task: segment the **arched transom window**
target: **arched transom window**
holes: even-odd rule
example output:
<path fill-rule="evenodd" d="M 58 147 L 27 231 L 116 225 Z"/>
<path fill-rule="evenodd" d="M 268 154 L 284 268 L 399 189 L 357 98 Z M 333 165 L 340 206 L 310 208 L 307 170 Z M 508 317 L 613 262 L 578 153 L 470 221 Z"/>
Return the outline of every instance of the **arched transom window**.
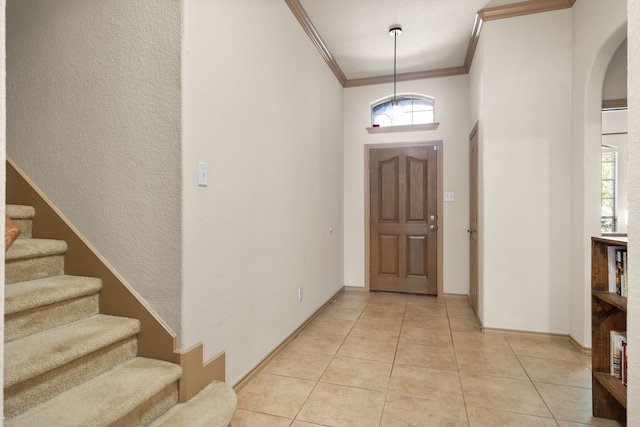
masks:
<path fill-rule="evenodd" d="M 435 102 L 434 98 L 422 95 L 412 94 L 408 95 L 397 95 L 398 105 L 394 107 L 393 102 L 393 96 L 386 98 L 381 101 L 372 104 L 371 113 L 372 125 L 381 127 L 407 125 L 411 125 L 435 123 L 435 110 L 434 106 Z"/>

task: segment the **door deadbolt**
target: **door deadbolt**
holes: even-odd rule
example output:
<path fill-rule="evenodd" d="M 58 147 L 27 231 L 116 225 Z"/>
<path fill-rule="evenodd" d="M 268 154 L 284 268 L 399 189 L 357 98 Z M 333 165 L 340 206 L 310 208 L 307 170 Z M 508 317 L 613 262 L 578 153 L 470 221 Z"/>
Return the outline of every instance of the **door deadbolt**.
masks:
<path fill-rule="evenodd" d="M 429 216 L 429 219 L 432 221 L 436 219 L 435 214 L 434 216 L 433 214 Z"/>

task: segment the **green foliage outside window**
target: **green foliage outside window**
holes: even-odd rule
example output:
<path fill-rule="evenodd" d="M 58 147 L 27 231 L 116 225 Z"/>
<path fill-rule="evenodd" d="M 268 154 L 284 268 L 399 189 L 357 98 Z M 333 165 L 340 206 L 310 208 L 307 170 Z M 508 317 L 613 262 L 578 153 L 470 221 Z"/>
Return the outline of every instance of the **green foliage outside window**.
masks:
<path fill-rule="evenodd" d="M 616 153 L 607 147 L 603 147 L 601 164 L 602 168 L 601 183 L 601 231 L 605 233 L 617 232 L 616 192 Z"/>

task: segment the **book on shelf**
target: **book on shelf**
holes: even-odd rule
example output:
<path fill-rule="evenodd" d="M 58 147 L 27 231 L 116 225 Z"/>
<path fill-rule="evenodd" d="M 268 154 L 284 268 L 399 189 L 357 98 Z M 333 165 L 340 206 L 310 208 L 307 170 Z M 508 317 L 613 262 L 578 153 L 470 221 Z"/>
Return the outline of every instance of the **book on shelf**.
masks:
<path fill-rule="evenodd" d="M 627 277 L 626 273 L 627 253 L 627 247 L 623 246 L 608 246 L 607 250 L 608 252 L 608 291 L 623 296 L 627 297 Z"/>
<path fill-rule="evenodd" d="M 610 374 L 624 383 L 626 378 L 626 354 L 627 336 L 626 331 L 612 330 L 610 332 Z"/>
<path fill-rule="evenodd" d="M 621 379 L 623 383 L 624 386 L 627 386 L 627 345 L 626 336 L 623 340 L 622 345 L 622 350 L 621 371 Z"/>

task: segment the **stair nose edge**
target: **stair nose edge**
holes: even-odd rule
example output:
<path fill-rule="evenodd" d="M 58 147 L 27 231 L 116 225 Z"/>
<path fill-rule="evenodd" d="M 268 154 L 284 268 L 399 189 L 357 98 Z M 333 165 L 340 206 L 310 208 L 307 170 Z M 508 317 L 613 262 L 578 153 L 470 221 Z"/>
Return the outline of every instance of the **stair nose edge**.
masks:
<path fill-rule="evenodd" d="M 67 251 L 68 247 L 66 241 L 62 240 L 25 238 L 23 239 L 17 239 L 9 249 L 5 252 L 5 261 L 11 261 L 49 256 L 64 255 Z"/>
<path fill-rule="evenodd" d="M 189 401 L 176 405 L 149 425 L 149 427 L 225 427 L 229 425 L 233 419 L 237 409 L 238 402 L 236 393 L 228 384 L 218 381 L 213 381 Z"/>
<path fill-rule="evenodd" d="M 5 290 L 5 316 L 40 307 L 61 302 L 70 299 L 89 295 L 99 292 L 102 286 L 102 281 L 97 278 L 78 276 L 61 275 L 21 282 L 7 284 Z"/>
<path fill-rule="evenodd" d="M 35 219 L 35 210 L 32 206 L 22 205 L 16 205 L 6 204 L 6 214 L 12 219 Z"/>
<path fill-rule="evenodd" d="M 140 330 L 140 322 L 136 319 L 123 318 L 99 314 L 91 318 L 78 321 L 9 342 L 5 344 L 5 367 L 4 389 L 26 381 L 65 365 L 119 341 L 138 334 Z M 83 348 L 74 347 L 69 344 L 79 337 L 87 345 Z M 47 357 L 42 351 L 37 351 L 38 348 L 49 348 L 58 349 Z M 62 345 L 58 343 L 57 336 L 66 336 L 66 340 Z M 77 333 L 75 329 L 79 325 L 89 333 L 81 331 Z M 39 347 L 39 344 L 44 337 L 44 347 Z M 29 354 L 27 349 L 37 349 Z M 22 355 L 16 359 L 12 355 Z M 68 350 L 63 352 L 60 348 L 65 348 Z"/>

